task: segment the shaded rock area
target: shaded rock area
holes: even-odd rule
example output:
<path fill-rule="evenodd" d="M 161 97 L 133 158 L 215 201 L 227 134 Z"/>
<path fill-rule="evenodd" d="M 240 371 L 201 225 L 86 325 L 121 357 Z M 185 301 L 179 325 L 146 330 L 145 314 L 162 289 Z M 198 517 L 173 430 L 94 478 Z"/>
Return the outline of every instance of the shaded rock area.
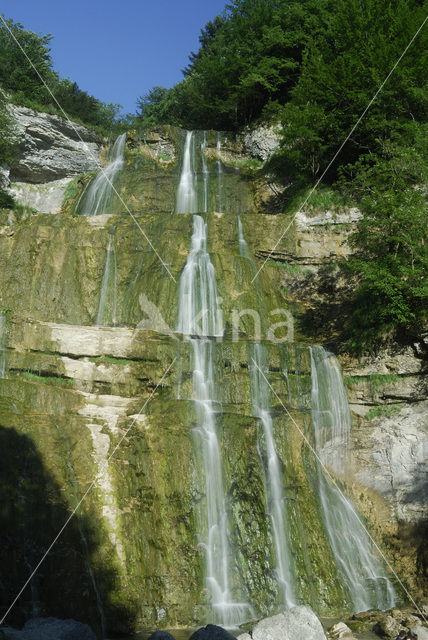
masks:
<path fill-rule="evenodd" d="M 226 630 L 221 627 L 211 624 L 206 625 L 206 626 L 199 629 L 191 635 L 189 640 L 235 640 L 235 636 L 234 636 Z"/>
<path fill-rule="evenodd" d="M 28 621 L 20 631 L 9 627 L 0 628 L 0 640 L 96 640 L 96 635 L 88 625 L 71 619 L 63 620 L 50 617 L 48 618 L 35 618 Z"/>

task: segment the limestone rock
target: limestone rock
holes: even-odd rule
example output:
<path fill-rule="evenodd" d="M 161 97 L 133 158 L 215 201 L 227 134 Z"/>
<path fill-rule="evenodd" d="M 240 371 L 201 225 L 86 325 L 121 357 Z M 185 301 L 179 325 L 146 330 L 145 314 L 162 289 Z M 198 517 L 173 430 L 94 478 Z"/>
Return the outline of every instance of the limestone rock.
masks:
<path fill-rule="evenodd" d="M 295 640 L 297 637 L 300 640 L 325 640 L 326 638 L 320 622 L 316 616 L 310 608 L 306 606 L 296 606 L 285 612 L 261 621 L 255 626 L 251 634 L 253 640 Z"/>
<path fill-rule="evenodd" d="M 356 475 L 359 482 L 379 492 L 387 498 L 399 518 L 408 522 L 420 522 L 428 516 L 426 500 L 428 464 L 427 460 L 428 426 L 426 422 L 426 413 L 428 409 L 428 401 L 407 406 L 392 416 L 381 420 L 372 427 L 369 435 L 366 428 L 357 435 L 356 445 L 359 450 L 359 468 Z"/>
<path fill-rule="evenodd" d="M 343 622 L 339 622 L 331 627 L 328 633 L 329 638 L 332 640 L 340 640 L 344 638 L 350 640 L 354 640 L 355 636 L 349 627 Z"/>
<path fill-rule="evenodd" d="M 247 132 L 244 137 L 244 148 L 247 153 L 264 161 L 279 147 L 281 137 L 276 127 L 268 127 L 262 126 Z"/>
<path fill-rule="evenodd" d="M 6 628 L 3 632 L 7 640 L 96 640 L 96 636 L 89 626 L 85 624 L 71 619 L 64 620 L 48 617 L 50 618 L 35 618 L 30 620 L 26 623 L 21 631 L 13 629 Z"/>
<path fill-rule="evenodd" d="M 427 628 L 420 625 L 418 625 L 411 627 L 411 629 L 412 633 L 417 634 L 418 640 L 428 640 L 428 630 Z"/>
<path fill-rule="evenodd" d="M 329 210 L 321 212 L 313 216 L 308 215 L 304 212 L 300 211 L 296 213 L 295 219 L 298 227 L 302 229 L 307 229 L 314 226 L 320 226 L 342 224 L 354 224 L 362 218 L 362 214 L 358 209 L 354 207 L 343 213 L 337 214 Z"/>
<path fill-rule="evenodd" d="M 37 112 L 25 107 L 10 105 L 10 111 L 16 122 L 16 128 L 20 143 L 20 155 L 11 167 L 9 181 L 14 182 L 45 183 L 86 172 L 100 169 L 99 155 L 100 146 L 97 134 L 83 126 L 68 121 L 61 117 Z"/>
<path fill-rule="evenodd" d="M 11 194 L 20 204 L 37 210 L 38 212 L 55 214 L 60 212 L 62 203 L 67 186 L 72 178 L 62 178 L 41 184 L 36 184 L 25 182 L 17 182 L 13 184 L 9 190 Z"/>
<path fill-rule="evenodd" d="M 374 628 L 375 632 L 382 637 L 392 640 L 396 639 L 399 633 L 402 628 L 402 626 L 395 618 L 390 615 L 387 615 L 376 624 Z"/>

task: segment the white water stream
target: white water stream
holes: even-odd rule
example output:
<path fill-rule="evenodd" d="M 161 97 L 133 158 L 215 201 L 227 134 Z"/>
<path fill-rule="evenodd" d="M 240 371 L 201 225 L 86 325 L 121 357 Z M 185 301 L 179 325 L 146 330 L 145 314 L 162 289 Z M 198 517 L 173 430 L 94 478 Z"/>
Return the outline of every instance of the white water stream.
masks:
<path fill-rule="evenodd" d="M 330 480 L 322 467 L 318 464 L 318 488 L 324 522 L 336 563 L 348 589 L 355 612 L 371 609 L 389 609 L 395 605 L 396 597 L 394 588 L 386 572 L 385 567 L 352 502 L 342 494 Z M 316 448 L 322 463 L 330 470 L 339 475 L 346 471 L 349 447 L 349 437 L 351 425 L 351 419 L 346 395 L 339 366 L 335 357 L 319 346 L 310 347 L 312 384 L 312 419 L 314 427 Z"/>
<path fill-rule="evenodd" d="M 77 205 L 77 210 L 81 215 L 88 216 L 110 213 L 109 209 L 115 192 L 115 184 L 119 175 L 123 168 L 125 159 L 124 153 L 126 138 L 126 133 L 119 135 L 114 144 L 111 153 L 111 159 L 109 163 L 88 185 L 81 197 Z"/>
<path fill-rule="evenodd" d="M 290 548 L 288 514 L 284 491 L 284 484 L 280 460 L 277 453 L 274 436 L 274 427 L 270 409 L 270 389 L 266 379 L 268 375 L 267 356 L 266 349 L 259 343 L 255 343 L 250 352 L 252 361 L 249 365 L 250 370 L 252 403 L 254 415 L 260 419 L 263 430 L 263 438 L 259 438 L 258 445 L 259 455 L 264 468 L 266 505 L 272 528 L 276 563 L 275 571 L 281 594 L 282 603 L 288 608 L 297 605 L 297 600 L 295 594 L 295 569 Z"/>
<path fill-rule="evenodd" d="M 213 359 L 215 343 L 210 337 L 221 337 L 223 333 L 222 311 L 219 303 L 215 270 L 207 250 L 207 226 L 201 215 L 194 215 L 190 252 L 180 279 L 179 292 L 179 307 L 177 331 L 189 336 L 193 352 L 193 394 L 197 415 L 197 427 L 194 432 L 196 449 L 200 452 L 205 478 L 205 512 L 200 527 L 200 543 L 205 552 L 206 584 L 211 596 L 210 602 L 216 622 L 228 627 L 233 627 L 252 615 L 251 607 L 246 603 L 234 602 L 230 586 L 230 552 L 228 538 L 228 518 L 226 509 L 221 454 L 216 425 L 214 367 Z M 187 212 L 197 211 L 197 199 L 196 176 L 194 169 L 194 156 L 193 133 L 187 132 L 180 183 L 177 198 L 177 212 Z"/>

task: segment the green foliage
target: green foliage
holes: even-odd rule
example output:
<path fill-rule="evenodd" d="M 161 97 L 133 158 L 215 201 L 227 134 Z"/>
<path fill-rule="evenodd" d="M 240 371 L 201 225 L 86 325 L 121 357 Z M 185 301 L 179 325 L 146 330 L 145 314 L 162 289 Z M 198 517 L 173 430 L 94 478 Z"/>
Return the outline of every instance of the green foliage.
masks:
<path fill-rule="evenodd" d="M 140 116 L 144 119 L 150 115 L 156 119 L 155 123 L 169 122 L 191 128 L 234 129 L 252 121 L 263 113 L 277 113 L 277 105 L 285 102 L 298 77 L 304 49 L 310 34 L 316 33 L 328 18 L 329 0 L 232 0 L 223 14 L 207 24 L 200 36 L 200 50 L 190 55 L 189 64 L 184 71 L 185 77 L 183 81 L 161 95 L 155 86 L 153 96 L 149 95 L 149 110 L 140 104 Z"/>
<path fill-rule="evenodd" d="M 381 156 L 363 156 L 353 168 L 353 175 L 348 179 L 348 186 L 360 199 L 360 206 L 364 216 L 352 240 L 357 253 L 348 261 L 347 269 L 358 277 L 359 285 L 356 290 L 354 304 L 355 309 L 345 335 L 350 348 L 356 352 L 372 348 L 380 337 L 389 333 L 417 332 L 426 320 L 426 311 L 428 303 L 428 286 L 426 276 L 428 268 L 428 256 L 426 240 L 426 197 L 422 186 L 428 181 L 428 162 L 423 148 L 427 127 L 413 123 L 406 130 L 405 139 L 392 143 L 385 143 Z"/>
<path fill-rule="evenodd" d="M 283 109 L 284 139 L 277 165 L 281 166 L 284 177 L 295 182 L 313 181 L 325 170 L 340 145 L 370 102 L 375 92 L 390 72 L 426 15 L 426 9 L 419 1 L 391 0 L 386 4 L 378 0 L 338 0 L 331 20 L 323 32 L 314 35 L 304 57 L 303 69 L 298 82 L 292 92 L 292 99 Z M 407 121 L 423 119 L 427 104 L 424 46 L 427 31 L 423 29 L 359 124 L 327 175 L 329 182 L 338 176 L 338 166 L 356 162 L 363 153 L 377 153 L 383 143 L 400 132 Z"/>
<path fill-rule="evenodd" d="M 6 192 L 0 189 L 0 209 L 13 209 L 15 206 L 15 202 L 12 196 Z"/>
<path fill-rule="evenodd" d="M 5 93 L 0 89 L 0 133 L 1 131 L 0 140 L 0 165 L 9 163 L 13 160 L 16 150 L 16 140 L 13 122 L 7 107 L 7 101 Z M 1 203 L 4 201 L 4 195 L 1 193 L 0 198 L 0 207 L 5 205 Z"/>
<path fill-rule="evenodd" d="M 49 45 L 53 36 L 36 34 L 27 30 L 20 24 L 4 17 L 6 25 L 0 22 L 0 85 L 10 96 L 11 101 L 16 104 L 64 116 L 63 110 L 70 117 L 108 133 L 116 127 L 120 105 L 105 104 L 81 90 L 75 82 L 61 78 L 54 70 Z"/>

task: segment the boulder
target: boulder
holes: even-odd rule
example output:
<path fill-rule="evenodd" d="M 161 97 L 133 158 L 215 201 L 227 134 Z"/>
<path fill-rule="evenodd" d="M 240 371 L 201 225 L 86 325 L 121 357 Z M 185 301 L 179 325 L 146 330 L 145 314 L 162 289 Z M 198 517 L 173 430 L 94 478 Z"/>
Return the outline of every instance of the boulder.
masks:
<path fill-rule="evenodd" d="M 20 631 L 15 629 L 7 628 L 3 629 L 2 631 L 6 640 L 96 640 L 96 636 L 88 625 L 71 619 L 62 620 L 50 617 L 46 618 L 35 618 L 28 621 Z"/>
<path fill-rule="evenodd" d="M 328 635 L 331 640 L 339 640 L 343 639 L 351 640 L 355 640 L 353 633 L 349 627 L 343 622 L 339 622 L 331 627 L 329 630 Z"/>
<path fill-rule="evenodd" d="M 300 640 L 326 640 L 322 625 L 312 610 L 306 606 L 296 606 L 285 612 L 261 621 L 256 625 L 251 633 L 252 640 L 294 640 L 297 638 Z"/>
<path fill-rule="evenodd" d="M 375 625 L 374 630 L 377 634 L 384 638 L 392 640 L 396 639 L 400 631 L 403 627 L 398 620 L 390 615 L 387 615 L 382 619 Z"/>
<path fill-rule="evenodd" d="M 416 625 L 412 627 L 411 628 L 411 632 L 417 635 L 418 639 L 419 640 L 428 640 L 428 630 L 427 628 L 420 625 Z"/>
<path fill-rule="evenodd" d="M 175 640 L 174 636 L 169 633 L 170 632 L 164 631 L 156 631 L 150 635 L 148 639 L 149 640 Z"/>
<path fill-rule="evenodd" d="M 221 627 L 211 624 L 206 625 L 206 626 L 199 629 L 193 633 L 189 640 L 236 640 L 235 636 L 234 636 L 227 631 Z"/>

